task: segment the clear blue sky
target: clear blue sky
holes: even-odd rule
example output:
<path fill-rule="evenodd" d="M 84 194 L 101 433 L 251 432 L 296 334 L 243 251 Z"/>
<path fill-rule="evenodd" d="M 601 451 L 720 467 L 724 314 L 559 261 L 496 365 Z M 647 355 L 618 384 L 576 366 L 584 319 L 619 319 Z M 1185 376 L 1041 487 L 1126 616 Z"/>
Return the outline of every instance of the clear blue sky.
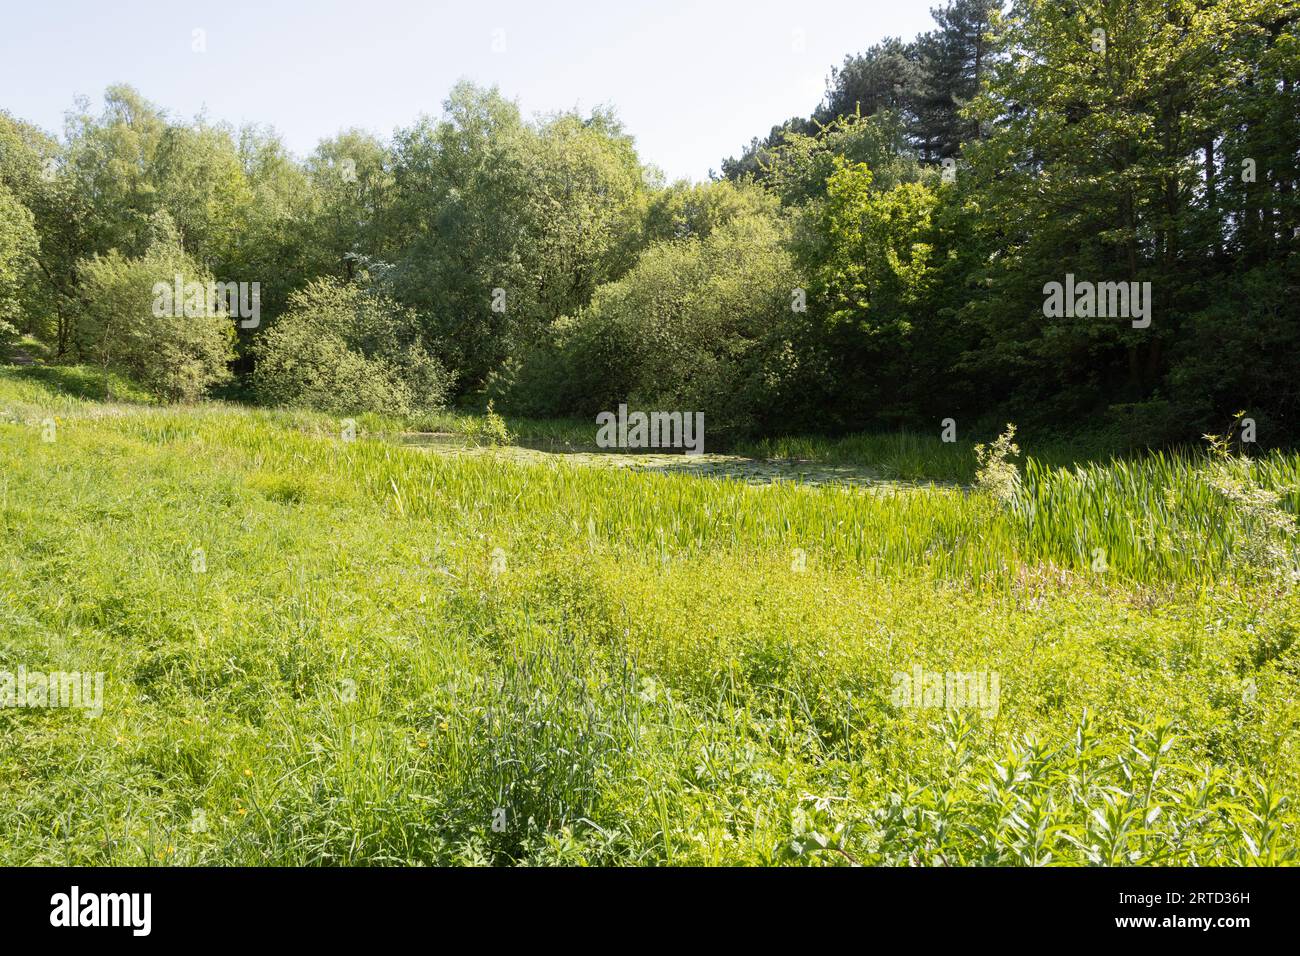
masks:
<path fill-rule="evenodd" d="M 725 157 L 788 116 L 808 114 L 819 100 L 829 68 L 887 35 L 911 36 L 930 27 L 929 7 L 940 0 L 576 0 L 557 2 L 370 0 L 175 2 L 164 0 L 14 0 L 6 5 L 0 37 L 0 108 L 57 133 L 76 94 L 88 95 L 97 110 L 106 85 L 127 82 L 172 114 L 187 119 L 204 110 L 212 120 L 272 124 L 296 154 L 308 154 L 319 139 L 355 126 L 386 137 L 424 112 L 436 116 L 450 87 L 461 77 L 499 88 L 528 114 L 611 103 L 636 139 L 639 153 L 671 177 L 701 179 Z M 195 29 L 205 30 L 206 52 L 193 51 Z M 495 31 L 504 31 L 504 51 L 494 52 Z"/>

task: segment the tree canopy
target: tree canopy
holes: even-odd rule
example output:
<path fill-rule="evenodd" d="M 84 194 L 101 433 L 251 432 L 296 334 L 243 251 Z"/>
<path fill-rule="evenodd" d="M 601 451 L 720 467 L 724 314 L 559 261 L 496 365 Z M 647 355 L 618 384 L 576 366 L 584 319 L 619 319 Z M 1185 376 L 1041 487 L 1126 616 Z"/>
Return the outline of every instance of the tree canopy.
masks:
<path fill-rule="evenodd" d="M 128 366 L 168 397 L 234 393 L 270 401 L 413 408 L 492 397 L 502 410 L 585 415 L 628 398 L 672 408 L 691 403 L 736 431 L 859 429 L 962 417 L 974 427 L 1015 417 L 1027 427 L 1118 429 L 1128 441 L 1158 443 L 1190 439 L 1246 407 L 1275 442 L 1300 439 L 1300 386 L 1296 382 L 1300 165 L 1300 4 L 1291 0 L 950 0 L 921 37 L 880 39 L 833 68 L 823 100 L 754 141 L 712 181 L 663 183 L 611 108 L 529 117 L 497 90 L 459 83 L 438 110 L 385 137 L 348 129 L 295 158 L 271 128 L 175 118 L 126 85 L 109 87 L 99 112 L 78 101 L 58 136 L 0 112 L 0 335 L 43 338 L 59 359 Z M 258 283 L 262 318 L 251 324 L 223 314 L 235 346 L 142 315 L 140 284 L 166 267 L 219 283 Z M 1100 289 L 1099 311 L 1044 310 L 1046 289 Z M 1149 289 L 1149 323 L 1104 311 Z M 154 367 L 165 355 L 186 368 L 169 376 Z"/>

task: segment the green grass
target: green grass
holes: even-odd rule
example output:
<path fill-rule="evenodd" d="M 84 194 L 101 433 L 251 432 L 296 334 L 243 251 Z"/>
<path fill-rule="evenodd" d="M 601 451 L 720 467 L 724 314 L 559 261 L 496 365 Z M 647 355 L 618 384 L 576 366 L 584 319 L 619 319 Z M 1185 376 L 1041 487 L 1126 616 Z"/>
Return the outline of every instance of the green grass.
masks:
<path fill-rule="evenodd" d="M 866 434 L 837 438 L 813 436 L 791 436 L 738 443 L 735 453 L 763 459 L 781 459 L 838 465 L 869 464 L 878 470 L 882 478 L 909 481 L 944 481 L 970 483 L 974 478 L 974 460 L 970 442 L 943 443 L 938 434 L 927 436 L 904 432 L 881 434 Z"/>
<path fill-rule="evenodd" d="M 931 435 L 905 431 L 849 435 L 840 437 L 812 436 L 786 436 L 737 442 L 731 450 L 738 454 L 767 459 L 783 459 L 833 465 L 871 465 L 883 478 L 907 481 L 945 481 L 969 484 L 975 480 L 976 463 L 973 447 L 978 441 L 992 439 L 992 435 L 944 442 L 937 428 Z M 1070 437 L 1043 436 L 1030 439 L 1035 460 L 1041 465 L 1072 468 L 1142 457 L 1133 451 L 1131 442 L 1121 436 L 1100 432 L 1091 435 Z"/>
<path fill-rule="evenodd" d="M 530 464 L 503 452 L 439 455 L 394 443 L 406 423 L 360 415 L 355 443 L 327 416 L 216 405 L 160 409 L 77 396 L 77 374 L 0 368 L 0 669 L 104 671 L 104 715 L 94 719 L 62 709 L 0 708 L 0 864 L 389 864 L 410 863 L 771 864 L 1285 863 L 1296 860 L 1298 605 L 1292 588 L 1239 560 L 1253 529 L 1205 481 L 1202 457 L 1166 455 L 1066 469 L 1032 459 L 1012 508 L 961 488 L 900 491 L 743 482 L 585 466 L 560 455 Z M 897 706 L 895 673 L 925 670 L 998 672 L 1001 690 L 997 712 Z M 862 440 L 854 455 L 893 447 L 900 477 L 962 477 L 961 452 L 894 437 Z M 1294 488 L 1300 457 L 1276 453 L 1251 467 L 1261 486 Z M 42 441 L 42 421 L 53 417 L 58 438 Z"/>
<path fill-rule="evenodd" d="M 135 404 L 148 404 L 152 401 L 143 390 L 119 374 L 112 372 L 107 373 L 89 366 L 51 365 L 38 364 L 29 366 L 0 366 L 0 373 L 5 377 L 4 407 L 11 418 L 25 411 L 33 414 L 66 411 L 79 408 L 88 400 L 107 400 L 110 396 L 114 401 Z"/>

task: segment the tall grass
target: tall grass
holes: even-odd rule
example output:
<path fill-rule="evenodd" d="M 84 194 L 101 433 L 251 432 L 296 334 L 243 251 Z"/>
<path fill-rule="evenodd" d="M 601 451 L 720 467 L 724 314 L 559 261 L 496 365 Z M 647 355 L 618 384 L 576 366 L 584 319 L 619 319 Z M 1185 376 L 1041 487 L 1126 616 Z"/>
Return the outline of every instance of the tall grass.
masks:
<path fill-rule="evenodd" d="M 1015 497 L 1003 505 L 976 490 L 770 485 L 574 465 L 565 457 L 524 464 L 499 451 L 449 455 L 397 446 L 383 419 L 359 419 L 357 441 L 342 441 L 339 421 L 307 413 L 208 405 L 188 409 L 104 406 L 0 369 L 0 476 L 0 667 L 105 672 L 105 714 L 94 720 L 66 711 L 0 707 L 0 862 L 168 864 L 651 863 L 951 864 L 1282 863 L 1295 861 L 1300 605 L 1295 592 L 1238 560 L 1253 529 L 1207 477 L 1210 459 L 1189 453 L 1065 468 L 1028 457 Z M 891 701 L 892 676 L 918 665 L 933 671 L 999 671 L 1004 697 L 996 714 L 901 707 Z M 1277 453 L 1240 467 L 1295 512 L 1298 456 Z M 57 418 L 57 441 L 42 441 L 42 420 Z"/>

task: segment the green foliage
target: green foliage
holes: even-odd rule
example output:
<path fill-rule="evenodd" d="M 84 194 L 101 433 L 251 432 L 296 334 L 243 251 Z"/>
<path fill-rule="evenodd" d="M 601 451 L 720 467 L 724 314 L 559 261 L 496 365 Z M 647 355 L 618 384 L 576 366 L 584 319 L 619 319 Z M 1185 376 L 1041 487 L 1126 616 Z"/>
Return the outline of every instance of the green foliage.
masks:
<path fill-rule="evenodd" d="M 911 43 L 889 40 L 850 58 L 832 76 L 826 98 L 808 120 L 791 120 L 723 170 L 737 180 L 753 176 L 792 207 L 821 207 L 801 219 L 794 247 L 806 275 L 824 278 L 832 299 L 812 302 L 814 317 L 884 315 L 884 327 L 907 333 L 878 351 L 840 322 L 813 323 L 798 351 L 808 357 L 831 356 L 822 422 L 835 430 L 954 417 L 971 423 L 1015 417 L 1030 425 L 1093 431 L 1103 423 L 1134 448 L 1188 442 L 1229 410 L 1246 405 L 1279 444 L 1294 440 L 1300 405 L 1292 382 L 1268 356 L 1292 352 L 1300 163 L 1295 154 L 1300 26 L 1290 5 L 1268 0 L 1062 4 L 1024 0 L 1006 10 L 982 0 L 956 0 L 935 11 L 936 29 Z M 1044 285 L 1069 273 L 1084 281 L 1150 282 L 1156 315 L 1150 328 L 1133 329 L 1125 319 L 1044 319 Z M 916 196 L 894 215 L 893 243 L 870 239 L 857 217 L 870 217 L 867 199 L 919 181 L 932 188 L 923 216 L 908 217 Z M 888 274 L 871 264 L 874 249 L 924 251 L 924 280 L 908 300 L 862 277 Z M 849 189 L 841 169 L 865 163 L 874 180 Z M 931 171 L 941 159 L 948 164 L 941 186 Z"/>
<path fill-rule="evenodd" d="M 324 864 L 1275 865 L 1295 862 L 1297 816 L 1296 595 L 1213 563 L 1232 548 L 1231 503 L 1206 483 L 1207 456 L 1156 457 L 1072 472 L 1026 463 L 1021 514 L 990 508 L 956 488 L 884 492 L 784 483 L 763 488 L 714 479 L 572 465 L 564 455 L 528 465 L 496 449 L 419 451 L 376 441 L 339 442 L 336 422 L 315 414 L 214 405 L 198 408 L 103 407 L 60 391 L 56 379 L 0 368 L 0 623 L 7 655 L 53 668 L 105 673 L 104 715 L 91 721 L 72 711 L 0 710 L 0 859 L 24 864 Z M 990 671 L 1002 677 L 997 712 L 894 705 L 891 676 L 920 665 L 931 671 Z M 1271 489 L 1295 484 L 1300 457 L 1256 460 L 1255 480 Z M 1099 540 L 1113 571 L 1098 577 L 1072 548 Z M 41 421 L 57 416 L 58 442 L 42 442 Z M 806 567 L 791 568 L 791 549 L 807 549 Z"/>
<path fill-rule="evenodd" d="M 1168 392 L 1170 404 L 1182 427 L 1212 429 L 1224 414 L 1241 407 L 1250 409 L 1266 434 L 1289 435 L 1300 411 L 1300 391 L 1284 363 L 1272 363 L 1266 357 L 1293 354 L 1300 348 L 1300 324 L 1296 320 L 1295 288 L 1300 287 L 1300 256 L 1292 254 L 1286 262 L 1259 263 L 1243 273 L 1216 281 L 1204 307 L 1192 313 L 1173 346 Z"/>
<path fill-rule="evenodd" d="M 79 353 L 104 369 L 120 369 L 154 395 L 170 401 L 193 401 L 231 376 L 228 365 L 233 357 L 233 321 L 205 299 L 194 308 L 187 303 L 173 303 L 177 308 L 158 314 L 156 284 L 172 289 L 177 275 L 186 283 L 198 283 L 205 287 L 212 279 L 173 243 L 164 220 L 162 234 L 140 258 L 129 258 L 116 251 L 81 262 L 77 273 L 84 306 L 73 333 Z"/>
<path fill-rule="evenodd" d="M 21 328 L 29 326 L 27 312 L 35 281 L 36 259 L 39 242 L 30 211 L 0 181 L 0 361 L 8 360 L 7 351 Z"/>
<path fill-rule="evenodd" d="M 931 268 L 932 245 L 927 241 L 936 199 L 933 191 L 920 183 L 903 184 L 885 191 L 872 188 L 873 176 L 865 163 L 849 164 L 836 155 L 832 175 L 826 180 L 826 199 L 819 204 L 817 228 L 822 238 L 815 275 L 815 288 L 827 301 L 831 322 L 852 322 L 868 337 L 882 340 L 881 347 L 898 347 L 907 336 L 918 307 L 925 302 Z"/>
<path fill-rule="evenodd" d="M 155 243 L 165 215 L 184 254 L 220 280 L 261 284 L 263 325 L 238 331 L 235 396 L 251 394 L 261 339 L 289 309 L 290 296 L 321 278 L 366 283 L 402 307 L 429 358 L 361 350 L 363 366 L 334 340 L 302 343 L 316 365 L 347 368 L 346 404 L 416 408 L 424 400 L 395 393 L 391 378 L 453 378 L 457 398 L 485 392 L 514 414 L 584 417 L 624 399 L 703 407 L 719 436 L 922 428 L 949 416 L 973 433 L 1011 417 L 1034 431 L 1105 433 L 1131 449 L 1188 443 L 1232 409 L 1248 407 L 1266 443 L 1282 447 L 1300 435 L 1300 393 L 1284 357 L 1295 352 L 1300 118 L 1300 25 L 1290 0 L 1088 0 L 1068 6 L 1049 0 L 952 0 L 934 11 L 935 28 L 911 41 L 889 38 L 844 59 L 809 115 L 788 120 L 723 168 L 724 181 L 664 185 L 610 108 L 527 118 L 497 90 L 458 83 L 436 117 L 422 117 L 387 141 L 354 129 L 325 140 L 301 163 L 271 130 L 176 118 L 127 86 L 110 86 L 98 111 L 79 100 L 60 139 L 0 114 L 0 323 L 49 343 L 57 361 L 82 358 L 80 262 L 113 253 L 140 260 Z M 1043 315 L 1044 286 L 1070 274 L 1082 281 L 1151 283 L 1153 324 Z M 806 313 L 782 307 L 775 291 L 804 289 Z"/>
<path fill-rule="evenodd" d="M 1256 296 L 1245 315 L 1238 300 L 1224 313 L 1227 296 L 1219 278 L 1203 286 L 1204 276 L 1237 271 L 1224 249 L 1236 243 L 1245 222 L 1227 209 L 1222 190 L 1239 188 L 1245 153 L 1219 141 L 1220 132 L 1248 122 L 1241 111 L 1263 94 L 1246 92 L 1257 83 L 1270 91 L 1266 99 L 1295 102 L 1277 58 L 1262 55 L 1264 25 L 1278 11 L 1276 4 L 1241 0 L 1214 3 L 1096 2 L 1065 6 L 1045 0 L 1023 0 L 995 22 L 997 62 L 969 114 L 987 133 L 962 151 L 969 165 L 961 187 L 973 249 L 980 250 L 970 280 L 986 289 L 957 307 L 972 348 L 963 362 L 979 379 L 995 383 L 1014 406 L 1063 420 L 1097 414 L 1103 405 L 1155 399 L 1163 381 L 1195 380 L 1205 391 L 1178 390 L 1184 411 L 1184 441 L 1193 439 L 1198 422 L 1223 411 L 1213 393 L 1255 391 L 1230 370 L 1216 383 L 1225 350 L 1234 356 L 1259 347 L 1254 326 L 1277 330 Z M 1044 283 L 1063 280 L 1067 272 L 1088 281 L 1151 282 L 1154 310 L 1150 328 L 1131 328 L 1125 317 L 1085 320 L 1042 317 Z M 1196 314 L 1214 337 L 1188 337 L 1189 316 Z M 1298 174 L 1293 162 L 1271 168 L 1284 179 Z M 1276 44 L 1296 25 L 1277 21 Z M 1279 409 L 1293 402 L 1276 396 L 1265 402 Z M 1190 368 L 1171 369 L 1171 354 Z M 1216 371 L 1206 374 L 1208 348 Z M 1286 253 L 1274 246 L 1267 255 L 1284 258 Z"/>
<path fill-rule="evenodd" d="M 869 861 L 881 865 L 1000 866 L 1096 865 L 1113 866 L 1277 865 L 1297 861 L 1296 848 L 1283 842 L 1278 821 L 1290 802 L 1268 782 L 1245 780 L 1221 769 L 1188 764 L 1179 751 L 1180 737 L 1167 721 L 1134 727 L 1106 741 L 1085 712 L 1070 736 L 1050 743 L 1030 738 L 1011 742 L 1002 754 L 982 755 L 970 749 L 975 730 L 956 716 L 939 728 L 948 751 L 941 788 L 928 783 L 893 796 L 877 817 L 886 851 Z"/>
<path fill-rule="evenodd" d="M 387 145 L 364 131 L 350 130 L 320 144 L 304 166 L 311 188 L 298 187 L 315 200 L 304 224 L 312 235 L 308 248 L 318 268 L 337 278 L 352 281 L 362 260 L 380 260 L 390 257 L 395 250 L 394 179 L 391 154 Z"/>
<path fill-rule="evenodd" d="M 691 237 L 660 243 L 647 250 L 627 277 L 599 288 L 587 310 L 555 324 L 552 350 L 540 350 L 539 361 L 520 370 L 514 386 L 525 401 L 515 401 L 508 391 L 502 401 L 524 414 L 551 411 L 525 402 L 529 394 L 556 393 L 583 416 L 628 403 L 630 407 L 705 412 L 707 428 L 747 430 L 761 424 L 770 406 L 788 401 L 801 371 L 791 349 L 799 314 L 792 311 L 794 291 L 800 285 L 789 254 L 782 248 L 782 224 L 766 217 L 746 216 L 723 224 L 702 238 Z"/>
<path fill-rule="evenodd" d="M 1280 489 L 1266 487 L 1258 481 L 1250 458 L 1230 454 L 1228 436 L 1206 436 L 1210 442 L 1213 459 L 1207 471 L 1206 481 L 1229 503 L 1237 532 L 1237 545 L 1233 556 L 1245 570 L 1262 574 L 1284 586 L 1289 586 L 1300 580 L 1300 565 L 1296 548 L 1297 518 L 1283 507 L 1282 502 L 1290 494 L 1300 493 L 1300 487 Z"/>
<path fill-rule="evenodd" d="M 384 296 L 331 279 L 319 279 L 290 297 L 289 310 L 257 343 L 254 382 L 259 396 L 267 403 L 342 413 L 371 411 L 401 414 L 427 411 L 442 407 L 451 383 L 440 362 L 425 350 L 415 315 Z"/>
<path fill-rule="evenodd" d="M 663 241 L 695 237 L 703 239 L 719 228 L 738 219 L 757 216 L 776 217 L 779 213 L 779 201 L 770 191 L 745 183 L 734 184 L 729 179 L 716 182 L 702 183 L 677 182 L 652 194 L 649 200 L 646 218 L 645 233 L 648 244 Z"/>
<path fill-rule="evenodd" d="M 640 237 L 644 212 L 643 174 L 629 138 L 612 115 L 600 110 L 587 117 L 564 113 L 533 125 L 523 121 L 516 105 L 491 92 L 460 83 L 445 103 L 442 121 L 425 120 L 399 133 L 394 148 L 395 194 L 393 216 L 402 251 L 390 276 L 395 297 L 419 311 L 431 340 L 439 342 L 440 354 L 459 374 L 463 389 L 481 383 L 516 351 L 535 339 L 554 320 L 583 306 L 598 284 L 616 277 L 632 263 Z"/>
<path fill-rule="evenodd" d="M 298 162 L 273 131 L 174 118 L 127 86 L 110 87 L 99 114 L 78 102 L 61 139 L 0 113 L 0 351 L 21 331 L 53 365 L 0 368 L 0 656 L 108 675 L 105 716 L 0 710 L 0 863 L 1275 865 L 1297 862 L 1300 456 L 1277 449 L 1300 435 L 1300 389 L 1295 378 L 1300 212 L 1300 23 L 1292 0 L 1014 0 L 952 0 L 915 42 L 889 39 L 844 60 L 821 102 L 722 165 L 726 181 L 664 185 L 609 109 L 528 119 L 498 91 L 458 84 L 435 119 L 423 117 L 388 141 L 347 130 Z M 625 402 L 634 408 L 704 412 L 710 443 L 783 460 L 766 485 L 718 476 L 727 463 L 527 454 L 496 409 L 568 420 L 510 424 L 566 453 L 591 440 L 591 416 Z M 261 283 L 263 325 L 238 331 L 219 313 L 155 317 L 153 285 L 177 276 Z M 1044 284 L 1065 278 L 1152 283 L 1153 323 L 1044 316 Z M 989 712 L 896 704 L 890 678 L 915 668 L 1000 674 L 1003 700 Z M 148 407 L 145 402 L 194 400 L 227 380 L 232 357 L 269 409 Z M 1175 447 L 1245 407 L 1273 452 L 1232 455 L 1245 412 L 1209 451 Z M 974 437 L 1015 415 L 1033 453 L 1017 468 L 1013 426 L 988 444 L 943 443 L 932 426 L 949 417 Z M 486 416 L 442 410 L 447 397 L 488 395 Z M 1079 431 L 1102 448 L 1157 451 L 1109 461 L 1088 453 Z M 358 414 L 361 441 L 338 441 L 338 414 Z M 411 429 L 436 433 L 422 450 L 393 444 Z"/>
<path fill-rule="evenodd" d="M 976 444 L 974 450 L 979 467 L 976 473 L 976 484 L 981 490 L 990 495 L 1001 505 L 1012 505 L 1020 488 L 1020 476 L 1016 465 L 1007 459 L 1020 454 L 1020 449 L 1013 441 L 1016 430 L 1014 424 L 1008 423 L 1005 430 L 990 445 Z"/>
<path fill-rule="evenodd" d="M 887 191 L 901 184 L 914 182 L 921 178 L 923 170 L 915 156 L 907 151 L 902 126 L 896 113 L 883 113 L 869 117 L 853 114 L 841 117 L 817 129 L 814 134 L 791 133 L 787 135 L 781 145 L 772 149 L 763 161 L 764 183 L 788 206 L 798 206 L 827 194 L 831 177 L 846 166 L 865 165 L 870 168 L 876 188 Z"/>
<path fill-rule="evenodd" d="M 510 445 L 516 437 L 510 431 L 503 417 L 495 411 L 494 401 L 489 400 L 485 414 L 481 417 L 470 416 L 459 421 L 457 429 L 461 435 L 473 442 L 499 447 Z"/>

